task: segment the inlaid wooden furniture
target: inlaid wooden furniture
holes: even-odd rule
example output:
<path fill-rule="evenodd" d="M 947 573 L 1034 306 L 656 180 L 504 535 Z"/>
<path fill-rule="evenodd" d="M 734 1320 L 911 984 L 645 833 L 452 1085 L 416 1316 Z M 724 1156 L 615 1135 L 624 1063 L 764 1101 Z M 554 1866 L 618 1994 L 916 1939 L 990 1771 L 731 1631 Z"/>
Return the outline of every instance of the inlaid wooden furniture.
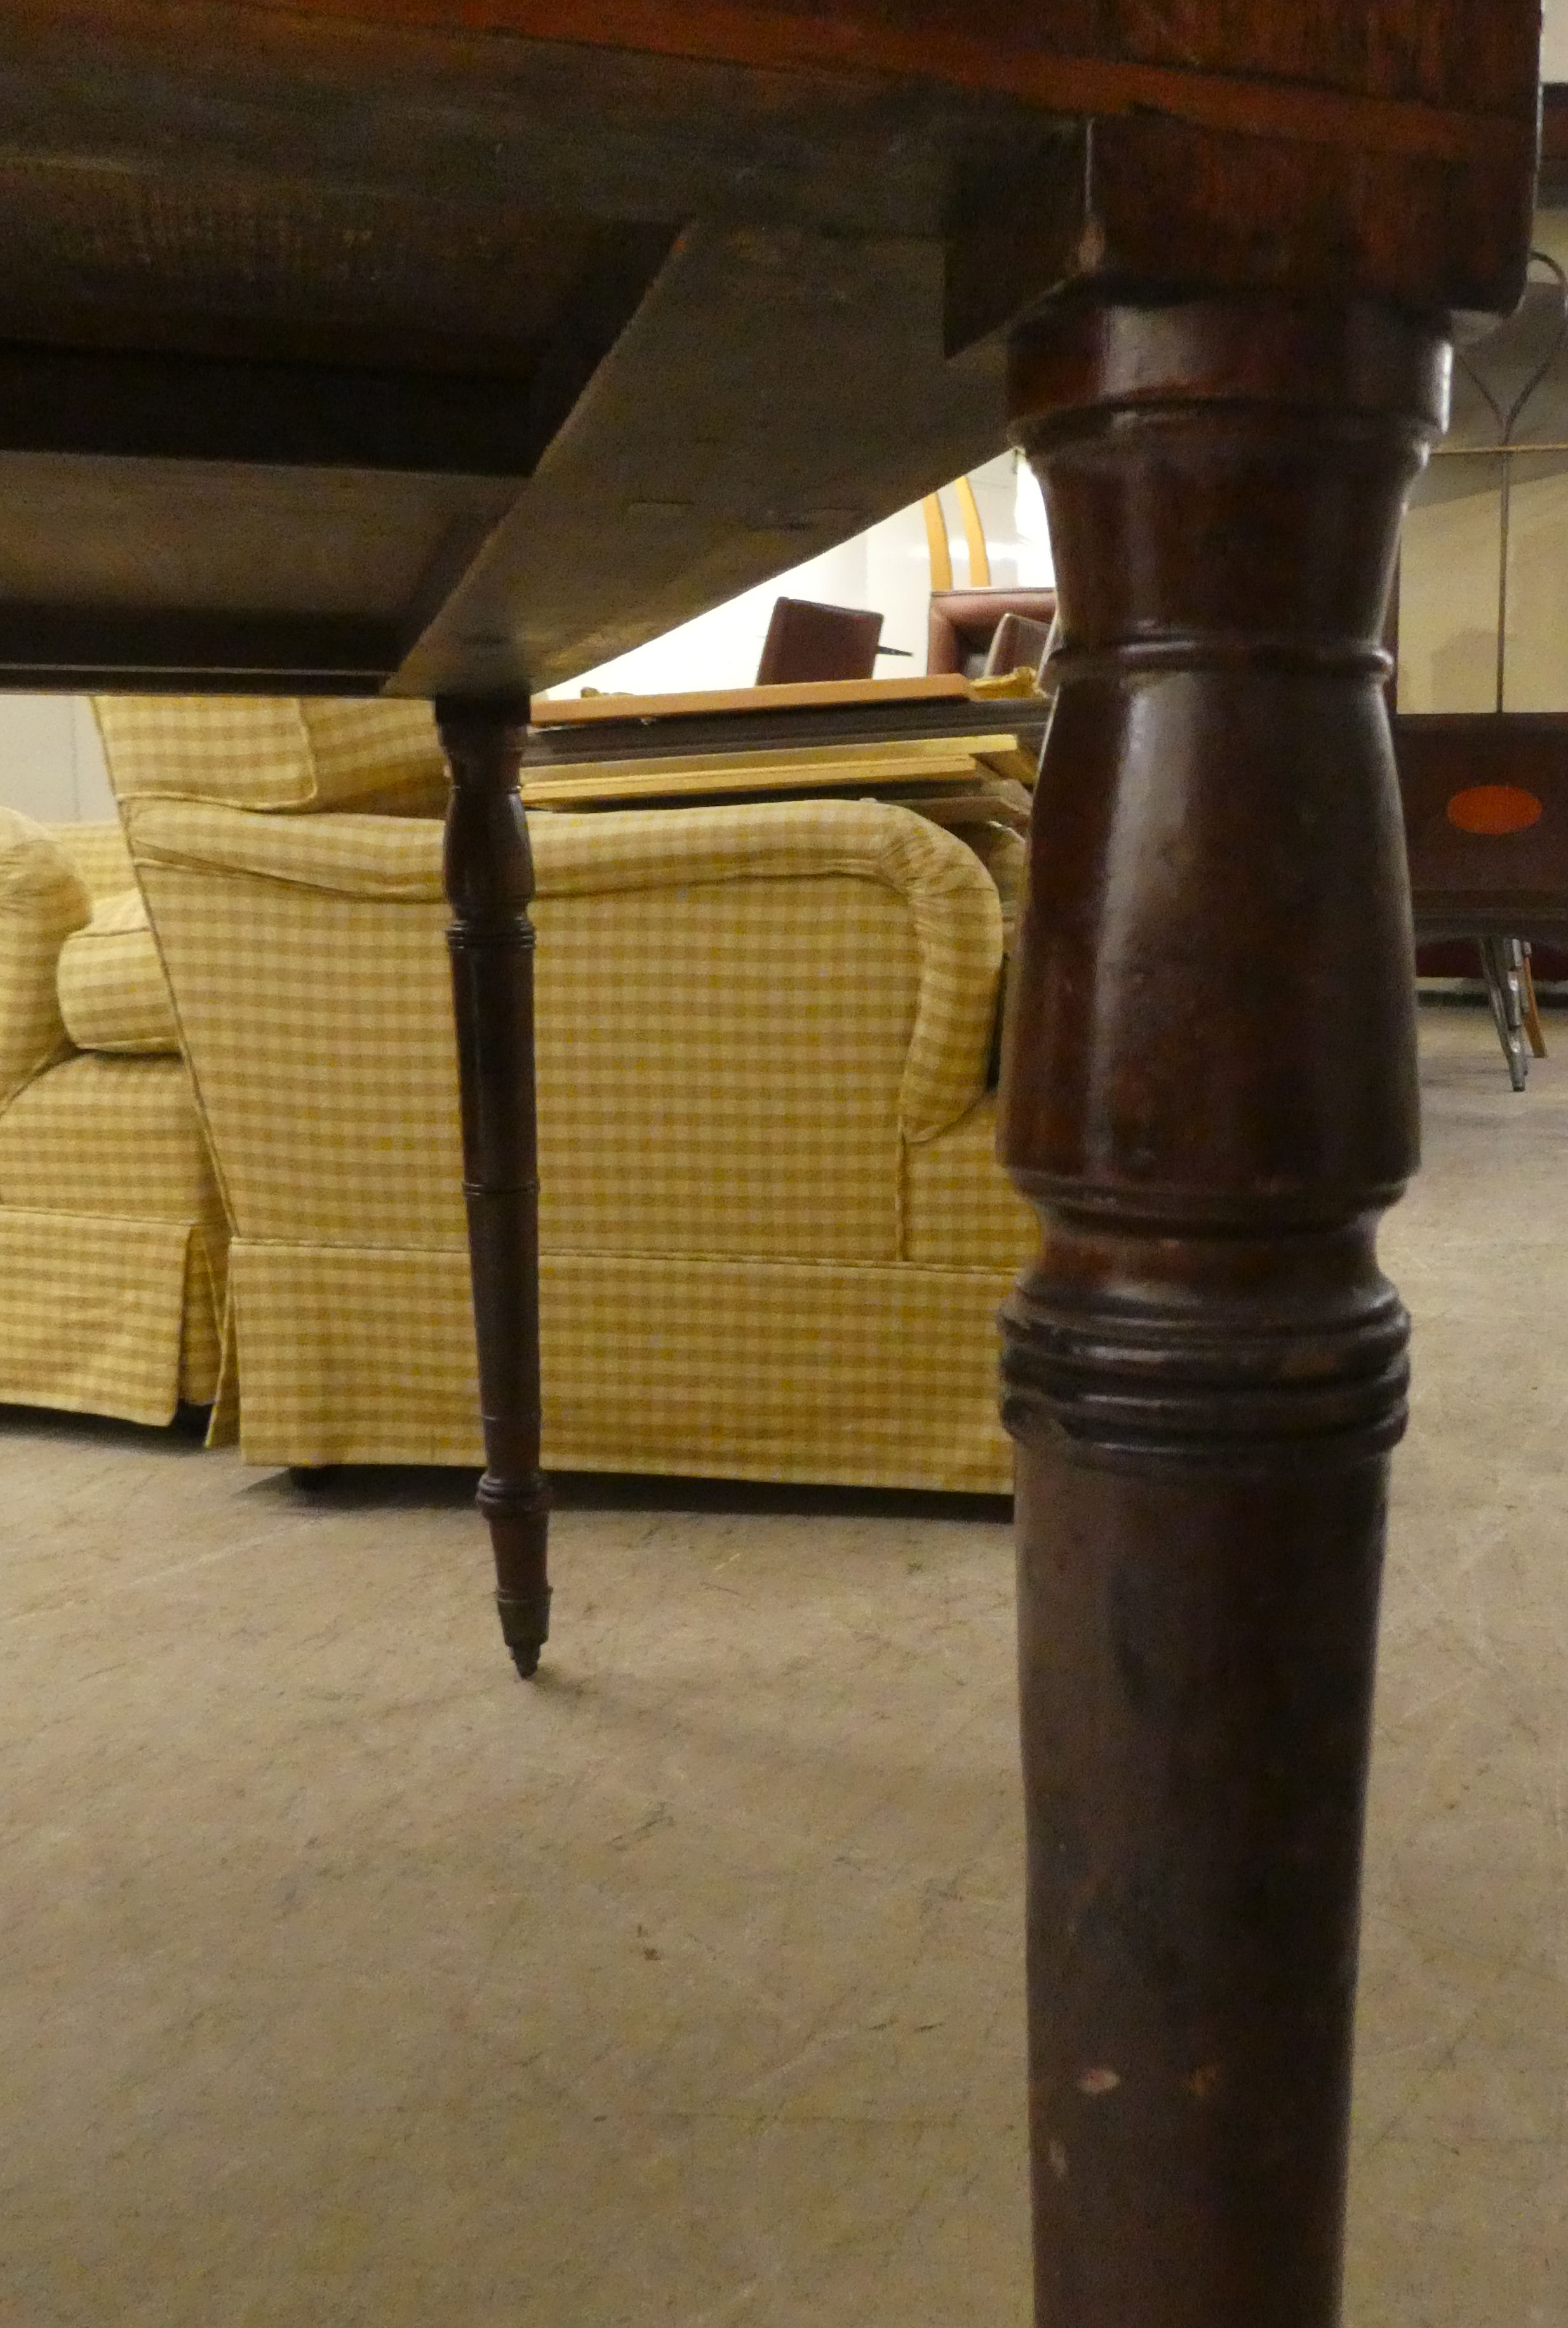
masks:
<path fill-rule="evenodd" d="M 1012 427 L 1044 480 L 1064 624 L 1003 1092 L 1003 1152 L 1045 1234 L 1006 1321 L 1006 1413 L 1017 1440 L 1038 2298 L 1050 2328 L 1326 2328 L 1337 2314 L 1361 1827 L 1387 1453 L 1404 1425 L 1406 1319 L 1375 1262 L 1374 1228 L 1415 1159 L 1411 927 L 1379 638 L 1404 492 L 1444 421 L 1451 318 L 1507 312 L 1524 280 L 1537 123 L 1537 0 L 5 0 L 0 15 L 6 224 L 0 275 L 0 665 L 15 684 L 433 693 L 454 768 L 448 868 L 491 1516 L 510 1637 L 537 1645 L 544 1606 L 545 1488 L 538 1469 L 528 838 L 516 785 L 528 690 L 589 666 L 969 469 Z"/>
<path fill-rule="evenodd" d="M 1504 987 L 1501 1036 L 1516 1088 L 1525 1086 L 1524 1041 L 1540 1044 L 1539 1021 L 1532 1028 L 1533 998 L 1522 976 L 1516 1016 L 1505 990 L 1509 967 L 1501 952 L 1524 942 L 1561 948 L 1568 943 L 1568 713 L 1396 715 L 1394 727 L 1408 852 L 1415 934 L 1419 943 L 1471 939 L 1494 952 L 1487 980 L 1498 1010 L 1498 988 Z"/>
<path fill-rule="evenodd" d="M 1526 293 L 1516 313 L 1459 352 L 1450 433 L 1412 494 L 1392 626 L 1399 666 L 1394 740 L 1404 803 L 1416 936 L 1427 966 L 1452 966 L 1452 941 L 1469 940 L 1480 963 L 1515 1089 L 1525 1088 L 1529 1043 L 1544 1053 L 1526 951 L 1532 941 L 1560 942 L 1568 918 L 1563 843 L 1564 770 L 1568 770 L 1568 643 L 1562 606 L 1568 566 L 1568 211 L 1549 207 L 1536 211 Z"/>

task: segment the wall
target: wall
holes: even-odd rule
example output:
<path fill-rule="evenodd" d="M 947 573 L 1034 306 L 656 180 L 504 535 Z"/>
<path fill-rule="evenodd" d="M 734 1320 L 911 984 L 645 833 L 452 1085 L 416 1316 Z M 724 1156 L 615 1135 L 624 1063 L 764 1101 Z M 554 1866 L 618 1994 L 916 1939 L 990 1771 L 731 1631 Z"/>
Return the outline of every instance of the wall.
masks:
<path fill-rule="evenodd" d="M 1568 81 L 1568 0 L 1545 0 L 1541 57 L 1541 78 L 1543 81 Z"/>
<path fill-rule="evenodd" d="M 786 595 L 882 612 L 882 643 L 905 652 L 878 662 L 879 676 L 925 672 L 931 574 L 926 535 L 921 506 L 915 503 L 854 539 L 552 691 L 571 697 L 588 688 L 615 692 L 664 692 L 748 685 L 753 682 L 775 599 Z M 990 553 L 994 587 L 1047 584 L 1054 578 L 1043 512 L 1035 483 L 1009 451 L 973 473 L 972 478 Z M 955 494 L 949 489 L 943 497 L 955 583 L 962 587 L 968 579 L 967 552 Z"/>
<path fill-rule="evenodd" d="M 113 819 L 115 811 L 89 704 L 86 699 L 63 695 L 0 694 L 0 803 L 46 823 Z"/>
<path fill-rule="evenodd" d="M 1400 564 L 1398 705 L 1405 712 L 1489 712 L 1496 709 L 1501 535 L 1500 460 L 1483 452 L 1451 455 L 1437 453 L 1405 517 Z M 1561 447 L 1514 459 L 1510 496 L 1507 625 L 1503 709 L 1512 712 L 1568 710 L 1568 455 Z M 1554 208 L 1536 212 L 1533 242 L 1568 269 L 1568 209 Z M 1562 431 L 1548 404 L 1544 423 L 1531 421 L 1544 408 L 1532 403 L 1520 417 L 1518 441 L 1545 437 L 1554 445 Z M 1563 22 L 1560 70 L 1568 79 L 1568 22 Z M 1552 376 L 1554 388 L 1563 369 L 1561 354 Z"/>

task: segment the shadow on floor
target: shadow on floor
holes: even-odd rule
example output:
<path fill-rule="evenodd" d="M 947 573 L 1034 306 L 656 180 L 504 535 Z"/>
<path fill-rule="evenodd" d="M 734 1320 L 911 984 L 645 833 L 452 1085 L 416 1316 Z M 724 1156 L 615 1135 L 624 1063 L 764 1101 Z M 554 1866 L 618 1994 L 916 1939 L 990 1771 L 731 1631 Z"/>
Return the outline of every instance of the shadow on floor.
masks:
<path fill-rule="evenodd" d="M 560 1473 L 550 1475 L 552 1506 L 557 1510 L 580 1512 L 626 1510 L 1003 1522 L 1011 1518 L 1010 1497 L 631 1474 Z M 270 1499 L 279 1497 L 345 1510 L 368 1508 L 448 1509 L 467 1506 L 473 1499 L 476 1475 L 471 1469 L 388 1465 L 267 1472 L 248 1485 L 245 1494 Z"/>
<path fill-rule="evenodd" d="M 203 1451 L 210 1409 L 182 1405 L 168 1425 L 152 1425 L 97 1414 L 0 1403 L 0 1436 L 12 1432 L 25 1433 L 30 1440 L 56 1439 L 76 1445 L 97 1444 L 108 1448 L 141 1449 L 152 1453 L 163 1450 L 183 1455 Z"/>

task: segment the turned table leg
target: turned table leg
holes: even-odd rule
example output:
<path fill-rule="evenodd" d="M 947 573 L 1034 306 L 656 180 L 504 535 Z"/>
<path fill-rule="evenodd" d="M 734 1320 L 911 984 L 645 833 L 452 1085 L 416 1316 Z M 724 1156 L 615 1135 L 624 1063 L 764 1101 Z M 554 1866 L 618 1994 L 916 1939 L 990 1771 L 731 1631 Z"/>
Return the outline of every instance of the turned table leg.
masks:
<path fill-rule="evenodd" d="M 453 777 L 446 834 L 446 889 L 455 917 L 449 932 L 461 1094 L 465 1178 L 486 1467 L 476 1500 L 490 1526 L 502 1635 L 521 1676 L 533 1675 L 549 1629 L 548 1487 L 540 1470 L 537 1146 L 533 1032 L 533 931 L 527 913 L 534 887 L 526 818 L 517 786 L 527 704 L 439 699 L 437 724 Z"/>
<path fill-rule="evenodd" d="M 1066 298 L 1028 324 L 1013 348 L 1013 411 L 1047 494 L 1063 619 L 1059 693 L 1042 766 L 1004 1083 L 1002 1153 L 1043 1223 L 1042 1249 L 1004 1317 L 1005 1414 L 1017 1442 L 1038 2318 L 1051 2328 L 1332 2328 L 1338 2300 L 1361 1842 L 1388 1452 L 1404 1427 L 1407 1319 L 1375 1261 L 1375 1225 L 1417 1160 L 1411 931 L 1378 640 L 1404 492 L 1442 418 L 1447 363 L 1439 338 L 1389 309 L 1295 305 L 1262 296 L 1123 306 Z"/>

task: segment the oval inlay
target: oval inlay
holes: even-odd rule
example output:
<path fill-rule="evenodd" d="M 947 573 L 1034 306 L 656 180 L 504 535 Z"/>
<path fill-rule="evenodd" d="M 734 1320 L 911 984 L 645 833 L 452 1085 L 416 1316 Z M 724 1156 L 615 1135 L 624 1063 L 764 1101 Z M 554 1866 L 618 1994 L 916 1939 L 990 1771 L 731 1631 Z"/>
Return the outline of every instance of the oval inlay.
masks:
<path fill-rule="evenodd" d="M 1450 799 L 1445 814 L 1458 830 L 1475 835 L 1499 836 L 1524 831 L 1538 821 L 1544 812 L 1541 800 L 1520 786 L 1485 784 L 1462 790 Z"/>

